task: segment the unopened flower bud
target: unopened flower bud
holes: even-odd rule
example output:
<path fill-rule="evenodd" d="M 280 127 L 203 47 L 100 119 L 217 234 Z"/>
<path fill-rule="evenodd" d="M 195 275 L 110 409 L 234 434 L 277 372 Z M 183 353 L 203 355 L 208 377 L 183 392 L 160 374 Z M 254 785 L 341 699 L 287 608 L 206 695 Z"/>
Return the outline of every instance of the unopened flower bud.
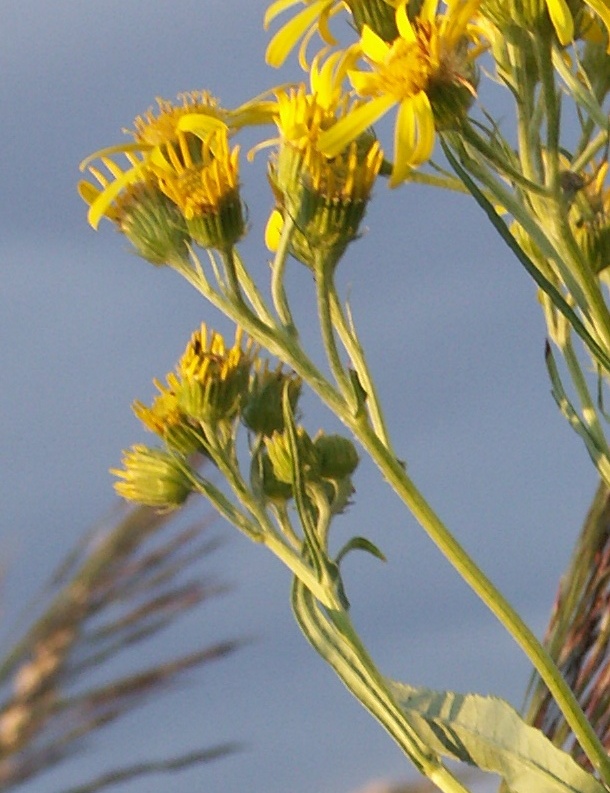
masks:
<path fill-rule="evenodd" d="M 284 391 L 288 389 L 288 397 L 293 414 L 300 395 L 302 380 L 294 373 L 285 373 L 280 365 L 275 371 L 269 371 L 267 360 L 263 366 L 259 365 L 252 378 L 247 399 L 242 411 L 242 420 L 246 426 L 254 432 L 269 436 L 276 432 L 282 432 L 284 428 L 284 422 L 282 402 Z"/>
<path fill-rule="evenodd" d="M 111 469 L 111 473 L 123 480 L 115 483 L 115 490 L 120 496 L 143 505 L 165 510 L 170 510 L 182 505 L 192 490 L 192 483 L 188 473 L 188 465 L 185 459 L 163 450 L 137 444 L 125 451 L 122 458 L 123 469 Z"/>
<path fill-rule="evenodd" d="M 265 443 L 275 476 L 281 482 L 292 484 L 293 478 L 293 467 L 294 463 L 287 433 L 276 432 L 269 438 L 265 438 Z M 299 462 L 302 474 L 307 479 L 318 479 L 318 458 L 311 439 L 303 427 L 297 427 L 297 442 Z"/>
<path fill-rule="evenodd" d="M 277 502 L 287 502 L 293 495 L 291 484 L 281 481 L 276 475 L 271 461 L 267 452 L 263 452 L 260 456 L 261 468 L 262 488 L 266 497 L 272 501 Z"/>
<path fill-rule="evenodd" d="M 314 447 L 318 457 L 320 475 L 325 478 L 339 480 L 349 476 L 354 472 L 359 462 L 359 458 L 354 444 L 348 439 L 339 435 L 327 435 L 319 433 L 314 440 Z"/>

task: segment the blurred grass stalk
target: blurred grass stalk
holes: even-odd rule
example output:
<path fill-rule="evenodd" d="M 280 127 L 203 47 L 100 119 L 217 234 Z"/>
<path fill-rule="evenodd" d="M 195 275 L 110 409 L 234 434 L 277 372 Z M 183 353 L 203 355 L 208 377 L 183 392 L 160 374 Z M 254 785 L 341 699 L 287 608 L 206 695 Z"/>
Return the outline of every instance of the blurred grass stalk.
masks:
<path fill-rule="evenodd" d="M 190 652 L 165 659 L 155 658 L 156 648 L 146 643 L 191 610 L 226 590 L 214 580 L 192 572 L 195 564 L 212 553 L 218 544 L 203 524 L 181 528 L 172 513 L 161 514 L 143 506 L 122 511 L 108 527 L 94 531 L 75 548 L 38 598 L 35 618 L 27 608 L 27 626 L 20 637 L 0 656 L 0 791 L 6 791 L 76 755 L 84 746 L 83 739 L 165 690 L 187 672 L 226 656 L 239 646 L 237 641 L 214 642 Z M 144 774 L 167 772 L 226 755 L 238 747 L 227 743 L 117 769 L 105 767 L 101 775 L 70 789 L 70 793 L 90 793 Z M 133 670 L 125 672 L 126 650 L 140 645 Z"/>
<path fill-rule="evenodd" d="M 545 645 L 562 674 L 570 686 L 604 746 L 610 750 L 610 492 L 606 483 L 600 482 L 568 567 L 560 582 L 545 638 Z M 535 674 L 529 685 L 526 712 L 528 722 L 540 728 L 555 744 L 569 751 L 582 766 L 591 769 L 589 764 L 545 685 Z"/>

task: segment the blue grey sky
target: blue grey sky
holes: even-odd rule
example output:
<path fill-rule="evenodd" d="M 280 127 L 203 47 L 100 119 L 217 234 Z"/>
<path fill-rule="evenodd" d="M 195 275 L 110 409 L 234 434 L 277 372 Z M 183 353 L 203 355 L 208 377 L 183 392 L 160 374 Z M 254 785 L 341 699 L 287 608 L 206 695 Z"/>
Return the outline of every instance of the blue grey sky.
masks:
<path fill-rule="evenodd" d="M 280 81 L 298 77 L 295 65 L 278 75 L 262 64 L 266 38 L 261 23 L 265 3 L 228 0 L 162 2 L 49 0 L 3 0 L 0 28 L 0 175 L 0 357 L 2 369 L 0 396 L 0 539 L 6 572 L 2 594 L 5 625 L 81 534 L 115 503 L 108 468 L 118 463 L 123 448 L 146 438 L 129 408 L 132 399 L 150 400 L 153 379 L 168 372 L 201 320 L 225 331 L 229 327 L 172 272 L 154 269 L 132 255 L 108 223 L 93 233 L 75 189 L 79 161 L 93 150 L 122 140 L 121 131 L 160 96 L 171 99 L 180 91 L 208 88 L 229 107 Z M 392 192 L 381 182 L 367 216 L 366 232 L 340 265 L 341 290 L 349 299 L 388 413 L 395 444 L 418 485 L 452 530 L 534 628 L 542 632 L 561 574 L 597 481 L 583 447 L 561 419 L 550 395 L 543 360 L 544 329 L 533 286 L 471 201 L 411 185 Z M 228 540 L 209 570 L 235 585 L 234 592 L 173 629 L 170 650 L 208 639 L 247 635 L 256 641 L 205 673 L 200 680 L 135 714 L 100 739 L 99 750 L 83 756 L 78 764 L 23 786 L 27 793 L 52 792 L 104 767 L 225 740 L 245 741 L 247 751 L 207 767 L 126 785 L 130 793 L 217 791 L 224 793 L 346 793 L 378 778 L 402 779 L 413 775 L 406 761 L 301 638 L 289 612 L 289 576 L 275 560 L 219 522 L 215 530 Z M 384 549 L 388 563 L 354 555 L 344 566 L 354 619 L 383 672 L 412 684 L 502 695 L 518 705 L 528 678 L 528 663 L 453 572 L 366 460 L 356 473 L 356 504 L 337 524 L 337 540 L 364 533 Z M 271 201 L 262 157 L 242 174 L 252 231 L 241 249 L 253 272 L 265 279 L 268 267 L 261 236 Z M 289 278 L 312 344 L 312 283 L 305 269 L 295 262 Z M 305 421 L 310 430 L 334 425 L 313 399 L 305 399 Z"/>

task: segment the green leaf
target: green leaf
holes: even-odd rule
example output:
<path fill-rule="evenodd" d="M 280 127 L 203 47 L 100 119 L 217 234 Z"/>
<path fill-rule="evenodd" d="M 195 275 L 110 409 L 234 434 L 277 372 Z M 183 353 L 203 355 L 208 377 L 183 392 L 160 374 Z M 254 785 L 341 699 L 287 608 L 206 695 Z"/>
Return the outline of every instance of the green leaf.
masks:
<path fill-rule="evenodd" d="M 365 551 L 384 562 L 387 561 L 385 556 L 382 552 L 376 545 L 366 538 L 359 536 L 357 536 L 350 539 L 341 549 L 334 560 L 339 565 L 346 554 L 353 550 L 360 550 Z"/>
<path fill-rule="evenodd" d="M 430 748 L 438 753 L 501 776 L 513 793 L 607 793 L 602 784 L 577 764 L 570 755 L 557 747 L 539 730 L 525 723 L 513 707 L 502 699 L 474 694 L 463 695 L 453 692 L 439 692 L 392 682 L 387 682 L 396 702 L 407 719 Z"/>

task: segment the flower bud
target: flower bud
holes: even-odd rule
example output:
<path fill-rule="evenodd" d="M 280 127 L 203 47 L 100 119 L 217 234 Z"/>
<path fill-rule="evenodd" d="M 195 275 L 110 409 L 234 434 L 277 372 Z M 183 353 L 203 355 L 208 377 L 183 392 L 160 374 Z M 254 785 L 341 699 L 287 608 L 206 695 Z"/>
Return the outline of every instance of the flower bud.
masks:
<path fill-rule="evenodd" d="M 326 435 L 320 432 L 314 440 L 314 447 L 318 457 L 320 475 L 325 478 L 339 480 L 349 476 L 354 472 L 359 462 L 359 458 L 354 444 L 348 439 L 339 435 Z"/>
<path fill-rule="evenodd" d="M 120 496 L 143 505 L 165 510 L 174 509 L 183 504 L 193 488 L 185 459 L 163 450 L 134 444 L 129 450 L 124 451 L 122 461 L 124 469 L 111 469 L 111 473 L 123 480 L 115 483 L 115 490 Z"/>
<path fill-rule="evenodd" d="M 294 372 L 285 374 L 281 365 L 273 372 L 268 371 L 268 364 L 266 360 L 263 367 L 259 364 L 251 380 L 249 391 L 241 416 L 243 423 L 254 432 L 270 437 L 275 432 L 282 432 L 284 428 L 283 406 L 282 405 L 284 390 L 288 389 L 288 397 L 293 414 L 300 395 L 302 381 Z"/>
<path fill-rule="evenodd" d="M 271 501 L 280 503 L 288 501 L 293 496 L 292 485 L 282 481 L 276 476 L 271 460 L 267 452 L 263 452 L 260 456 L 262 485 L 262 489 L 266 497 Z"/>
<path fill-rule="evenodd" d="M 265 438 L 265 444 L 272 466 L 275 477 L 281 482 L 292 484 L 293 478 L 293 460 L 288 436 L 286 432 L 281 433 L 276 432 L 269 438 Z M 307 479 L 318 479 L 318 458 L 312 441 L 303 427 L 297 427 L 297 443 L 299 459 L 302 475 Z"/>

